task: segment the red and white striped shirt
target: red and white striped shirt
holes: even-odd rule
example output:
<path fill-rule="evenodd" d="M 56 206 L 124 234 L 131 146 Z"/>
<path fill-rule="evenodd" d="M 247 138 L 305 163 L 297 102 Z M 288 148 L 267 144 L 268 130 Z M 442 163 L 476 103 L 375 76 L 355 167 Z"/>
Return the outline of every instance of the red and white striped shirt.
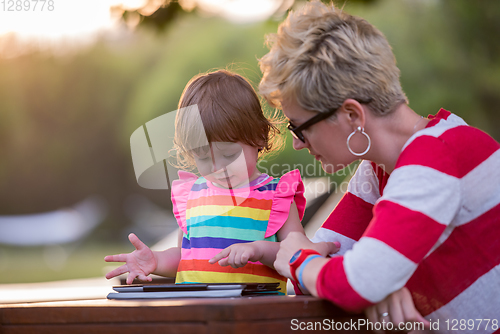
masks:
<path fill-rule="evenodd" d="M 428 319 L 441 320 L 441 332 L 446 332 L 443 323 L 446 319 L 500 319 L 500 144 L 485 133 L 468 125 L 459 117 L 441 108 L 436 116 L 430 116 L 431 120 L 426 128 L 413 135 L 404 146 L 392 174 L 388 175 L 378 165 L 363 160 L 350 182 L 346 193 L 333 212 L 316 234 L 312 241 L 340 241 L 341 251 L 325 265 L 318 276 L 317 289 L 319 296 L 328 299 L 346 310 L 359 311 L 382 300 L 393 292 L 405 286 L 411 291 L 417 310 Z M 490 325 L 486 333 L 494 332 L 495 328 Z"/>

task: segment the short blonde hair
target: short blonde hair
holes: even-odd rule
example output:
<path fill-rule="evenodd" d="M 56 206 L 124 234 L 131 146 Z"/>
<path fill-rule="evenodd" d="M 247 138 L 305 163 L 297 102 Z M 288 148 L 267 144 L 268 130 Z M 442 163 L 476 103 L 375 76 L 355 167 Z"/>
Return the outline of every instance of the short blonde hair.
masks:
<path fill-rule="evenodd" d="M 318 1 L 311 1 L 303 6 L 299 11 L 290 13 L 284 22 L 280 24 L 277 34 L 268 35 L 267 41 L 270 51 L 259 60 L 260 66 L 263 76 L 259 86 L 260 92 L 272 106 L 279 106 L 282 99 L 294 98 L 301 107 L 309 111 L 325 112 L 340 107 L 347 98 L 370 101 L 369 107 L 375 114 L 382 115 L 389 113 L 399 104 L 408 102 L 399 82 L 399 72 L 391 47 L 382 33 L 364 19 L 350 15 L 336 8 L 332 5 L 328 6 Z"/>
<path fill-rule="evenodd" d="M 191 169 L 195 168 L 193 147 L 201 146 L 197 149 L 206 149 L 206 142 L 240 142 L 259 149 L 259 157 L 271 152 L 280 150 L 284 143 L 278 128 L 279 121 L 275 114 L 267 118 L 264 114 L 259 98 L 252 86 L 245 78 L 235 73 L 225 70 L 218 70 L 213 72 L 200 74 L 192 78 L 186 86 L 179 101 L 175 127 L 174 148 L 177 152 L 177 167 L 185 169 Z M 197 106 L 197 111 L 193 113 L 193 106 Z"/>

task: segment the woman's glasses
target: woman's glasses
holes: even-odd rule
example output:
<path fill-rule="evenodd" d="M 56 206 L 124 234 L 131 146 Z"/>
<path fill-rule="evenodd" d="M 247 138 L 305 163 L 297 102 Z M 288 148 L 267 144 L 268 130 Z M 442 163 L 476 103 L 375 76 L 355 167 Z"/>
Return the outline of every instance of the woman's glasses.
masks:
<path fill-rule="evenodd" d="M 326 112 L 320 112 L 302 124 L 298 126 L 294 126 L 290 121 L 288 127 L 288 128 L 296 139 L 298 139 L 305 143 L 305 138 L 302 132 L 303 131 L 313 125 L 333 115 L 338 109 L 337 107 Z M 365 100 L 359 99 L 353 99 L 362 104 L 368 104 L 374 99 L 370 98 Z"/>

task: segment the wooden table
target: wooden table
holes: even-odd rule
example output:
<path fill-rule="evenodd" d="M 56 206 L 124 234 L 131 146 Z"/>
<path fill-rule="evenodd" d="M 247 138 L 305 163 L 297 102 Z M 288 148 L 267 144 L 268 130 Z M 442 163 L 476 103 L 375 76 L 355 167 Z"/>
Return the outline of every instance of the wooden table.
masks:
<path fill-rule="evenodd" d="M 325 300 L 307 296 L 264 296 L 266 297 L 208 298 L 144 301 L 90 300 L 45 302 L 14 304 L 0 304 L 0 334 L 32 333 L 41 334 L 47 333 L 54 334 L 60 333 L 69 334 L 132 333 L 136 334 L 171 333 L 194 333 L 198 334 L 209 333 L 219 334 L 224 333 L 252 334 L 305 332 L 312 333 L 312 329 L 303 331 L 297 329 L 316 325 L 317 332 L 353 333 L 351 326 L 359 321 L 366 321 L 362 314 L 354 315 L 346 313 Z M 333 327 L 339 322 L 344 324 L 344 330 L 327 329 L 328 324 Z M 366 328 L 360 327 L 357 332 L 368 333 Z"/>

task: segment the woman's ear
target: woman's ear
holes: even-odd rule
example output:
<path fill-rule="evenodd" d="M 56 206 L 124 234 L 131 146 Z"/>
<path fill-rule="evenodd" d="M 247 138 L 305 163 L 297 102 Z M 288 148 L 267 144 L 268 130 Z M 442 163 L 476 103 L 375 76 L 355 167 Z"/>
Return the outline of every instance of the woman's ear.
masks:
<path fill-rule="evenodd" d="M 366 117 L 364 108 L 359 102 L 353 99 L 346 99 L 342 105 L 339 111 L 343 113 L 343 115 L 353 130 L 359 127 L 364 128 L 365 124 Z"/>

